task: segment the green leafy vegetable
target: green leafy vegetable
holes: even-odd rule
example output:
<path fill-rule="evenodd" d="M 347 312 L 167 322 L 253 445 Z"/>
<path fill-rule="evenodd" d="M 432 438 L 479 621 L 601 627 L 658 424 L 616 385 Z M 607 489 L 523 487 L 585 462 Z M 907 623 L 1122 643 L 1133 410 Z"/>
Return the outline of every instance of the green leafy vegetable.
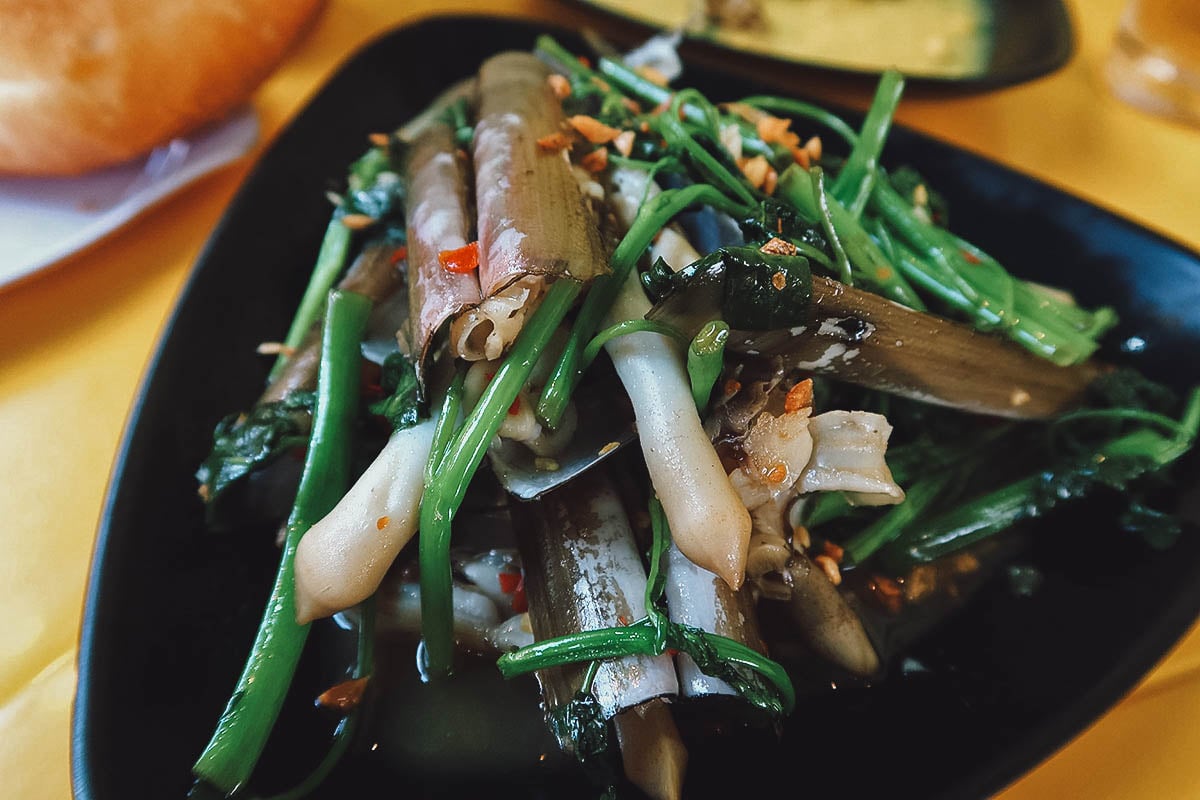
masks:
<path fill-rule="evenodd" d="M 713 186 L 729 197 L 749 207 L 757 202 L 756 196 L 745 178 L 735 165 L 728 164 L 727 155 L 723 158 L 714 154 L 705 144 L 702 136 L 698 136 L 687 129 L 679 118 L 682 98 L 679 93 L 673 100 L 668 112 L 652 118 L 652 127 L 662 135 L 670 149 L 678 153 L 684 162 L 691 165 L 705 184 Z"/>
<path fill-rule="evenodd" d="M 1134 502 L 1125 518 L 1134 528 L 1148 534 L 1150 543 L 1159 546 L 1170 542 L 1176 531 L 1163 515 L 1148 510 L 1139 499 L 1137 481 L 1179 458 L 1191 448 L 1200 429 L 1200 388 L 1192 390 L 1180 421 L 1167 420 L 1172 430 L 1162 433 L 1163 421 L 1155 414 L 1105 440 L 1087 446 L 1078 438 L 1065 444 L 1073 451 L 1057 457 L 1049 466 L 975 497 L 913 528 L 884 551 L 885 560 L 897 567 L 929 561 L 972 544 L 1030 518 L 1041 516 L 1058 506 L 1104 489 L 1133 493 Z M 1069 415 L 1054 423 L 1058 426 L 1090 425 L 1107 417 L 1112 422 L 1127 426 L 1131 409 L 1114 409 L 1108 415 L 1102 410 Z"/>
<path fill-rule="evenodd" d="M 888 69 L 881 75 L 872 104 L 864 121 L 861 133 L 838 175 L 830 193 L 856 217 L 860 216 L 866 205 L 877 176 L 878 160 L 904 87 L 904 80 L 901 74 L 893 69 Z"/>
<path fill-rule="evenodd" d="M 724 250 L 725 276 L 725 293 L 721 314 L 731 327 L 743 330 L 762 330 L 792 327 L 807 320 L 812 294 L 812 279 L 808 260 L 802 256 L 769 255 L 752 248 L 731 248 Z"/>
<path fill-rule="evenodd" d="M 395 432 L 415 425 L 426 415 L 420 401 L 420 388 L 413 362 L 405 355 L 398 352 L 391 354 L 386 358 L 382 368 L 381 385 L 386 395 L 383 399 L 371 404 L 369 408 L 370 412 L 386 418 Z"/>
<path fill-rule="evenodd" d="M 927 180 L 916 170 L 909 166 L 903 166 L 887 174 L 893 189 L 903 197 L 914 198 L 923 193 L 925 200 L 924 204 L 931 222 L 941 227 L 948 227 L 949 221 L 949 205 L 942 194 L 931 187 Z"/>
<path fill-rule="evenodd" d="M 563 751 L 573 753 L 595 785 L 608 787 L 601 797 L 617 797 L 615 784 L 621 771 L 621 766 L 611 729 L 599 703 L 591 692 L 601 661 L 592 661 L 585 673 L 579 690 L 571 700 L 547 713 L 547 723 Z"/>
<path fill-rule="evenodd" d="M 843 545 L 849 564 L 862 564 L 882 547 L 895 539 L 946 490 L 955 478 L 955 472 L 944 470 L 922 478 L 907 488 L 904 500 L 856 534 Z"/>
<path fill-rule="evenodd" d="M 614 251 L 611 260 L 612 273 L 594 279 L 581 307 L 562 353 L 543 389 L 536 412 L 539 420 L 551 428 L 557 428 L 574 389 L 582 375 L 582 356 L 587 343 L 596 332 L 604 315 L 612 305 L 622 285 L 658 232 L 680 212 L 690 207 L 705 204 L 737 216 L 749 214 L 751 209 L 728 197 L 713 187 L 701 183 L 681 188 L 665 190 L 641 206 L 633 223 Z"/>
<path fill-rule="evenodd" d="M 393 141 L 386 147 L 373 147 L 352 165 L 348 181 L 348 189 L 336 213 L 338 217 L 353 214 L 361 214 L 371 218 L 376 229 L 382 228 L 385 234 L 399 243 L 406 241 L 405 218 L 406 187 L 400 176 L 403 148 L 399 142 Z"/>
<path fill-rule="evenodd" d="M 764 330 L 792 327 L 807 321 L 812 292 L 812 279 L 808 259 L 799 255 L 792 256 L 767 254 L 753 247 L 720 248 L 676 273 L 664 264 L 657 264 L 642 277 L 651 294 L 667 302 L 655 315 L 665 314 L 672 323 L 678 318 L 688 320 L 677 324 L 685 330 L 695 330 L 706 320 L 718 314 L 732 328 L 742 330 Z"/>
<path fill-rule="evenodd" d="M 858 141 L 858 135 L 849 124 L 828 110 L 807 102 L 786 98 L 763 95 L 757 95 L 741 99 L 742 104 L 772 112 L 784 114 L 794 118 L 811 120 L 828 128 L 846 142 L 852 145 Z"/>
<path fill-rule="evenodd" d="M 344 270 L 349 255 L 353 234 L 341 221 L 343 214 L 340 207 L 335 209 L 328 224 L 307 286 L 285 337 L 284 344 L 292 350 L 298 348 L 313 325 L 321 318 L 328 293 Z M 276 359 L 268 379 L 273 380 L 280 374 L 288 357 L 282 352 Z"/>
<path fill-rule="evenodd" d="M 610 341 L 616 338 L 635 333 L 654 333 L 672 338 L 683 344 L 687 343 L 686 336 L 676 329 L 663 323 L 642 319 L 632 319 L 617 323 L 601 331 L 590 341 L 585 349 L 581 360 L 583 369 L 587 368 L 599 354 L 600 350 Z"/>
<path fill-rule="evenodd" d="M 363 710 L 361 705 L 353 708 L 338 723 L 333 733 L 330 748 L 320 762 L 307 776 L 291 789 L 269 797 L 264 800 L 302 800 L 312 794 L 325 780 L 341 760 L 349 748 L 360 725 Z M 351 675 L 352 679 L 370 678 L 374 668 L 375 598 L 371 597 L 359 605 L 360 616 L 356 636 L 357 652 L 356 661 Z"/>
<path fill-rule="evenodd" d="M 574 755 L 588 771 L 601 772 L 606 778 L 612 774 L 611 766 L 607 764 L 614 749 L 610 729 L 599 703 L 590 692 L 582 691 L 571 700 L 550 711 L 546 718 L 552 733 L 563 748 Z"/>
<path fill-rule="evenodd" d="M 236 413 L 220 421 L 214 430 L 212 450 L 195 473 L 201 485 L 201 494 L 211 509 L 230 486 L 294 447 L 306 444 L 316 396 L 314 392 L 294 392 L 284 400 L 258 405 L 244 418 Z"/>
<path fill-rule="evenodd" d="M 803 242 L 825 253 L 828 251 L 828 244 L 819 228 L 803 218 L 795 208 L 774 198 L 767 198 L 758 205 L 753 214 L 743 218 L 739 223 L 747 242 L 761 244 L 772 238 L 783 238 L 793 242 Z"/>
<path fill-rule="evenodd" d="M 883 253 L 857 218 L 823 190 L 821 169 L 805 170 L 794 164 L 780 175 L 776 194 L 794 207 L 804 219 L 816 223 L 826 220 L 827 229 L 835 230 L 852 270 L 853 282 L 916 310 L 925 310 L 925 305 Z"/>
<path fill-rule="evenodd" d="M 432 485 L 439 471 L 448 446 L 457 434 L 462 405 L 467 367 L 463 364 L 458 364 L 454 378 L 443 397 L 435 428 L 430 454 L 423 477 L 426 488 Z"/>

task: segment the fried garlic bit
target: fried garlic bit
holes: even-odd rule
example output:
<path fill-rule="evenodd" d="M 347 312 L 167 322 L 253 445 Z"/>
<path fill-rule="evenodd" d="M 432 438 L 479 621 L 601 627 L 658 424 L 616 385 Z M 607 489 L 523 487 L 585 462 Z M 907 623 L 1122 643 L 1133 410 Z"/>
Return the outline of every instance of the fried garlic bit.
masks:
<path fill-rule="evenodd" d="M 797 254 L 798 248 L 790 242 L 777 237 L 773 237 L 759 248 L 761 253 L 772 255 L 776 255 L 793 256 Z"/>

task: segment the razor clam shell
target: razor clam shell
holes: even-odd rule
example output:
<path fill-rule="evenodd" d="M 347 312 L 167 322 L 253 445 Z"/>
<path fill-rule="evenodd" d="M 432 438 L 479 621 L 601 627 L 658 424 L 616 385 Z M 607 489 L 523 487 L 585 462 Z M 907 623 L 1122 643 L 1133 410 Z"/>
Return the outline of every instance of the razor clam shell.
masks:
<path fill-rule="evenodd" d="M 477 273 L 452 273 L 443 268 L 438 257 L 440 252 L 464 247 L 468 242 L 472 225 L 467 199 L 469 170 L 464 157 L 459 154 L 450 125 L 443 122 L 430 122 L 414 142 L 407 162 L 408 200 L 407 212 L 410 321 L 412 329 L 412 349 L 415 356 L 418 376 L 424 386 L 427 358 L 433 339 L 446 320 L 476 306 L 482 300 Z"/>
<path fill-rule="evenodd" d="M 646 573 L 621 501 L 607 481 L 593 471 L 536 502 L 519 507 L 533 518 L 530 525 L 517 525 L 532 627 L 537 641 L 575 632 L 619 626 L 645 617 Z M 606 718 L 659 697 L 675 697 L 679 683 L 669 654 L 656 656 L 634 655 L 602 662 L 593 681 L 593 693 Z M 570 665 L 537 672 L 547 705 L 550 710 L 570 701 L 580 688 L 585 665 Z"/>
<path fill-rule="evenodd" d="M 491 296 L 524 275 L 567 276 L 583 282 L 608 271 L 608 260 L 600 230 L 599 215 L 572 172 L 566 151 L 549 152 L 538 145 L 538 139 L 559 133 L 564 120 L 561 105 L 546 81 L 550 70 L 530 53 L 506 52 L 488 59 L 479 70 L 480 110 L 473 139 L 480 252 L 480 284 L 484 297 Z"/>

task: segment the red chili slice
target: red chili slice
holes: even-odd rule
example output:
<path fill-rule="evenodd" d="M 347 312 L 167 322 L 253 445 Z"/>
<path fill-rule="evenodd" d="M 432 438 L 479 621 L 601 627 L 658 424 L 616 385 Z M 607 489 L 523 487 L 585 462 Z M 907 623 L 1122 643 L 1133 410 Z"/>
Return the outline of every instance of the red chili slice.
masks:
<path fill-rule="evenodd" d="M 521 613 L 528 611 L 528 607 L 523 574 L 513 594 L 512 605 L 514 612 Z"/>
<path fill-rule="evenodd" d="M 501 591 L 506 594 L 513 594 L 521 584 L 522 577 L 520 573 L 514 572 L 501 572 L 498 576 Z"/>
<path fill-rule="evenodd" d="M 463 247 L 452 250 L 441 251 L 438 255 L 439 262 L 446 271 L 454 273 L 467 273 L 477 268 L 479 264 L 479 242 L 475 241 Z"/>

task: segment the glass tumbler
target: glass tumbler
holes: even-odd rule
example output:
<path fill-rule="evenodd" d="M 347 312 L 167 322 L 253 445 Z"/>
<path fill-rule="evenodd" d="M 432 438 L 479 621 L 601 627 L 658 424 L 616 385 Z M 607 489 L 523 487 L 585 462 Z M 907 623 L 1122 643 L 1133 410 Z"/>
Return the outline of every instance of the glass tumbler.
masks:
<path fill-rule="evenodd" d="M 1106 77 L 1114 93 L 1121 99 L 1145 110 L 1200 125 L 1200 0 L 1130 0 L 1121 18 L 1106 68 Z"/>

